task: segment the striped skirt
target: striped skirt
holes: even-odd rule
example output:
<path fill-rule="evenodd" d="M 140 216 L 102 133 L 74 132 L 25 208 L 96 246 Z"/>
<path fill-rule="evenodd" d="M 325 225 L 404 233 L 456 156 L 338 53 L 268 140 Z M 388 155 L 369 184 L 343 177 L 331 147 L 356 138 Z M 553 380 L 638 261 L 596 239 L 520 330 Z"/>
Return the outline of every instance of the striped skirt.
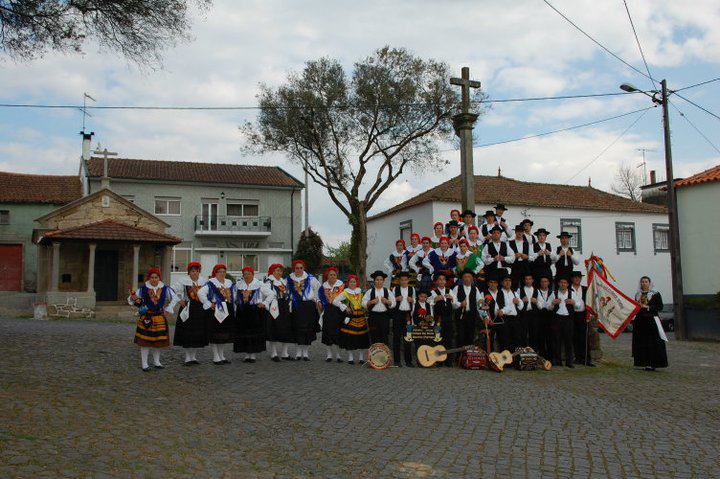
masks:
<path fill-rule="evenodd" d="M 169 346 L 169 330 L 167 320 L 162 314 L 158 315 L 150 313 L 141 316 L 137 319 L 134 343 L 143 347 L 148 347 L 163 348 Z"/>

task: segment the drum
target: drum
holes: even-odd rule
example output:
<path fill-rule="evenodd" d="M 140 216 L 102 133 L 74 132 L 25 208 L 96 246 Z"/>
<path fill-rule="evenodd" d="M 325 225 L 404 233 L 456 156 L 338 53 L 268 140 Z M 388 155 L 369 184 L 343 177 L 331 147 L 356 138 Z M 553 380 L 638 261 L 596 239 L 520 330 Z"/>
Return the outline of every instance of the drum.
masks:
<path fill-rule="evenodd" d="M 367 364 L 372 368 L 376 370 L 383 370 L 388 368 L 392 363 L 392 357 L 391 352 L 387 345 L 380 343 L 373 343 L 368 350 L 368 359 Z"/>
<path fill-rule="evenodd" d="M 463 352 L 460 357 L 460 364 L 461 368 L 465 369 L 474 370 L 485 369 L 487 365 L 487 356 L 483 350 L 474 348 Z"/>

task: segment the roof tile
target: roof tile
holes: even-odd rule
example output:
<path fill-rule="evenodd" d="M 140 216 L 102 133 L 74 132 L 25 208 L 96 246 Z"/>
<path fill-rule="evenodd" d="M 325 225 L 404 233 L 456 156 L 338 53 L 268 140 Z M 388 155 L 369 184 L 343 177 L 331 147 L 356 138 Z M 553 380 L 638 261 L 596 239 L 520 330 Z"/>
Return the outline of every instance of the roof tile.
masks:
<path fill-rule="evenodd" d="M 158 243 L 167 244 L 179 244 L 183 239 L 174 236 L 155 232 L 146 229 L 133 226 L 111 219 L 103 220 L 75 227 L 52 231 L 45 233 L 44 237 L 48 239 L 93 240 Z"/>
<path fill-rule="evenodd" d="M 0 202 L 11 203 L 34 203 L 65 204 L 80 198 L 82 193 L 80 180 L 78 176 L 43 175 L 6 172 L 0 172 Z"/>
<path fill-rule="evenodd" d="M 720 165 L 717 165 L 711 168 L 694 175 L 675 182 L 675 188 L 694 185 L 716 181 L 720 181 Z"/>

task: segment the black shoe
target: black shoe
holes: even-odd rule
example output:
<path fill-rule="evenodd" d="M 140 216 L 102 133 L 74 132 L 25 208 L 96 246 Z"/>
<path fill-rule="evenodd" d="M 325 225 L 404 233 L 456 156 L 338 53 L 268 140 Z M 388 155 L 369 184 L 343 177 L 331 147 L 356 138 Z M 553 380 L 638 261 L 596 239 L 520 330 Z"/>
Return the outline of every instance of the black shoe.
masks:
<path fill-rule="evenodd" d="M 303 357 L 302 360 L 305 361 L 310 361 L 310 358 L 308 357 Z"/>
<path fill-rule="evenodd" d="M 249 362 L 252 363 L 256 363 L 257 360 L 253 358 L 250 358 Z"/>
<path fill-rule="evenodd" d="M 166 368 L 162 365 L 154 365 L 153 367 L 156 369 L 164 369 Z"/>
<path fill-rule="evenodd" d="M 213 364 L 218 365 L 223 365 L 226 363 L 222 360 L 218 361 L 213 361 Z"/>
<path fill-rule="evenodd" d="M 221 362 L 224 364 L 230 364 L 231 362 L 230 360 L 224 359 Z"/>
<path fill-rule="evenodd" d="M 281 360 L 286 361 L 294 361 L 294 358 L 287 356 L 283 357 L 282 356 Z"/>
<path fill-rule="evenodd" d="M 187 361 L 182 365 L 187 366 L 192 366 L 194 364 L 193 361 Z"/>
<path fill-rule="evenodd" d="M 149 367 L 145 367 L 147 368 L 141 368 L 143 372 L 150 372 L 151 370 L 151 368 Z"/>
<path fill-rule="evenodd" d="M 200 365 L 201 363 L 197 360 L 193 360 L 189 362 L 191 363 L 189 364 L 196 365 Z"/>
<path fill-rule="evenodd" d="M 355 361 L 353 360 L 349 360 L 347 361 L 349 365 L 353 365 L 353 366 L 355 365 Z"/>
<path fill-rule="evenodd" d="M 336 361 L 337 363 L 341 363 L 344 361 L 340 358 L 337 358 Z"/>
<path fill-rule="evenodd" d="M 247 358 L 245 358 L 243 361 L 243 362 L 248 363 L 254 362 L 251 360 L 253 359 Z"/>
<path fill-rule="evenodd" d="M 329 363 L 330 362 L 332 362 L 332 358 L 331 357 L 327 357 L 325 361 Z"/>
<path fill-rule="evenodd" d="M 279 362 L 281 361 L 280 357 L 276 356 L 274 356 L 270 359 L 274 362 Z"/>
<path fill-rule="evenodd" d="M 301 356 L 297 356 L 292 360 L 297 361 L 303 360 L 302 359 L 302 357 Z"/>
<path fill-rule="evenodd" d="M 366 361 L 364 360 L 360 360 L 359 363 L 361 365 L 365 365 L 366 363 Z"/>

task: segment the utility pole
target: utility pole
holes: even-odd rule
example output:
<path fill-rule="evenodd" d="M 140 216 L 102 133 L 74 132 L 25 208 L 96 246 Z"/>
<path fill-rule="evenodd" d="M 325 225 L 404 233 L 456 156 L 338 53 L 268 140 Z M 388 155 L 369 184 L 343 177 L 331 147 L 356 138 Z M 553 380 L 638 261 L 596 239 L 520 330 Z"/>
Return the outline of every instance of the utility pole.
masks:
<path fill-rule="evenodd" d="M 306 238 L 309 238 L 310 231 L 309 230 L 309 176 L 306 168 L 305 173 L 305 189 L 304 193 L 305 199 L 305 209 L 304 213 L 305 219 L 305 229 L 304 234 Z"/>
<path fill-rule="evenodd" d="M 677 207 L 672 160 L 671 138 L 668 100 L 669 94 L 666 81 L 664 78 L 661 82 L 661 102 L 663 110 L 663 120 L 666 174 L 667 180 L 667 205 L 670 229 L 670 245 L 673 301 L 674 307 L 675 337 L 679 340 L 687 340 L 687 329 L 684 304 L 682 271 L 679 238 L 679 231 Z"/>
<path fill-rule="evenodd" d="M 475 211 L 474 184 L 473 149 L 472 129 L 479 115 L 469 112 L 470 102 L 470 88 L 480 88 L 481 84 L 479 81 L 470 80 L 469 67 L 462 67 L 461 72 L 461 78 L 450 78 L 450 84 L 461 86 L 461 112 L 453 116 L 453 124 L 456 135 L 460 138 L 461 168 L 461 185 L 462 211 L 468 210 Z"/>

